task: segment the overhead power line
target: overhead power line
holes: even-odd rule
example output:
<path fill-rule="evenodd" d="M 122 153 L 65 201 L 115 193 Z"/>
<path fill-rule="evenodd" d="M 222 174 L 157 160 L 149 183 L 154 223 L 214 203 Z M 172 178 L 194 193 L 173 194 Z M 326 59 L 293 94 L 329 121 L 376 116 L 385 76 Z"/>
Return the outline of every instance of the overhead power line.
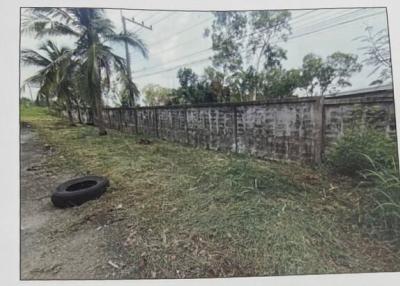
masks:
<path fill-rule="evenodd" d="M 187 43 L 192 43 L 194 39 L 190 39 L 190 40 L 183 42 L 185 43 L 181 43 L 178 45 L 176 45 L 167 49 L 162 49 L 164 50 L 157 51 L 154 53 L 152 53 L 152 55 L 159 54 L 159 53 L 167 51 L 179 46 L 182 46 Z M 292 20 L 295 20 L 300 18 L 315 11 L 316 10 L 312 10 L 304 13 L 293 18 Z M 195 27 L 201 24 L 206 21 L 203 21 L 199 23 L 186 29 L 179 32 L 178 33 L 190 30 L 190 29 Z M 153 46 L 156 44 L 161 42 L 162 41 L 157 41 L 156 43 L 152 43 L 148 44 Z M 166 37 L 166 39 L 170 39 L 170 37 Z M 206 20 L 212 19 L 212 17 L 208 19 Z"/>
<path fill-rule="evenodd" d="M 161 53 L 164 52 L 172 50 L 177 47 L 183 46 L 190 43 L 194 43 L 193 42 L 194 39 L 189 39 L 189 40 L 179 44 L 163 50 L 159 51 L 158 51 L 155 53 L 151 53 L 153 56 Z M 313 11 L 308 11 L 304 13 L 293 18 L 292 20 L 298 19 L 302 17 L 315 11 L 316 10 L 311 10 Z M 254 33 L 244 35 L 244 37 L 257 33 L 259 32 L 252 32 Z M 144 61 L 146 59 L 143 59 L 139 61 L 139 63 Z M 145 69 L 142 69 L 142 70 L 136 71 L 136 73 L 140 72 L 141 71 Z M 210 50 L 212 49 L 211 47 L 206 50 Z M 151 67 L 149 68 L 145 68 L 146 70 L 151 68 Z M 154 25 L 153 23 L 152 25 Z"/>
<path fill-rule="evenodd" d="M 371 14 L 370 14 L 344 21 L 315 30 L 308 32 L 295 35 L 293 35 L 287 39 L 290 40 L 295 39 L 310 35 L 311 34 L 319 33 L 319 32 L 343 25 L 357 21 L 367 18 L 373 17 L 382 14 L 384 14 L 384 12 L 379 12 Z M 173 67 L 158 71 L 135 76 L 136 79 L 146 77 L 165 72 L 169 71 L 192 64 L 197 63 L 195 64 L 200 63 L 211 59 L 208 56 L 207 58 L 203 58 L 195 61 L 194 62 L 184 63 Z M 206 51 L 207 50 L 203 50 L 201 51 L 195 53 L 197 53 Z M 184 57 L 189 57 L 191 55 L 188 55 Z M 159 66 L 160 67 L 163 65 Z"/>
<path fill-rule="evenodd" d="M 151 15 L 143 20 L 144 22 L 148 21 L 153 18 L 157 15 L 159 14 L 156 12 L 155 13 Z"/>
<path fill-rule="evenodd" d="M 171 16 L 177 12 L 170 12 L 170 13 L 156 21 L 155 23 L 154 21 L 151 25 L 153 26 L 163 21 Z"/>
<path fill-rule="evenodd" d="M 162 42 L 167 39 L 175 38 L 176 36 L 181 34 L 208 21 L 212 19 L 214 17 L 210 17 L 208 18 L 203 20 L 195 24 L 177 32 L 169 35 L 163 38 L 162 39 L 152 43 L 147 44 L 150 46 L 155 45 L 161 42 Z"/>
<path fill-rule="evenodd" d="M 213 49 L 211 48 L 207 48 L 184 56 L 182 57 L 176 58 L 167 62 L 164 63 L 163 65 L 165 65 L 174 62 L 179 61 L 186 58 L 202 53 L 207 52 L 205 51 L 210 51 Z M 144 68 L 133 73 L 135 74 L 140 73 L 147 70 L 152 69 L 159 66 L 159 65 L 151 67 L 147 68 Z"/>
<path fill-rule="evenodd" d="M 167 64 L 173 62 L 179 61 L 185 58 L 190 57 L 197 54 L 202 53 L 206 51 L 211 51 L 213 47 L 210 47 L 178 58 L 172 59 L 173 60 L 167 62 L 162 65 L 156 65 L 145 68 L 143 68 L 139 70 L 134 72 L 134 74 L 139 74 L 143 72 L 148 71 Z M 345 14 L 340 17 L 335 17 L 327 19 L 328 20 L 328 24 L 330 20 L 335 19 L 343 18 L 343 16 L 348 16 L 357 12 L 358 12 L 363 9 L 358 9 L 360 10 L 350 12 Z M 259 33 L 258 31 L 256 32 L 250 33 L 243 36 L 243 38 L 246 37 Z M 302 14 L 297 17 L 296 17 L 292 19 L 297 19 L 310 13 L 307 12 Z M 165 50 L 164 51 L 168 50 L 172 50 L 175 46 Z M 326 24 L 322 23 L 322 26 Z M 321 23 L 318 25 L 321 26 Z"/>
<path fill-rule="evenodd" d="M 152 56 L 168 51 L 172 50 L 175 48 L 187 45 L 188 44 L 192 43 L 195 38 L 193 38 L 172 47 L 151 53 Z M 302 19 L 299 21 L 300 17 L 301 18 L 305 16 L 314 12 L 316 12 L 319 10 L 310 10 L 312 11 L 308 11 L 291 19 L 291 21 L 296 20 L 298 20 L 292 23 L 291 24 L 292 26 L 295 22 L 298 23 L 302 21 L 302 20 L 306 20 L 307 21 L 309 19 Z M 266 30 L 268 29 L 264 29 L 264 30 L 259 31 L 248 34 L 247 33 L 244 37 L 253 35 Z M 364 9 L 359 9 L 356 11 L 354 11 L 347 14 L 352 14 Z M 325 20 L 332 20 L 337 18 L 339 17 L 333 17 L 335 18 L 329 18 Z M 147 59 L 142 59 L 137 62 L 139 63 L 144 61 Z M 340 17 L 344 17 L 342 16 L 344 15 L 340 16 Z"/>
<path fill-rule="evenodd" d="M 318 21 L 311 24 L 312 23 L 309 23 L 305 25 L 301 25 L 297 27 L 295 27 L 296 30 L 307 29 L 311 29 L 315 27 L 320 27 L 326 25 L 328 25 L 334 21 L 337 21 L 344 18 L 350 18 L 348 17 L 359 13 L 365 10 L 365 8 L 361 8 L 347 13 L 342 14 L 344 13 L 337 14 L 335 14 L 339 16 L 329 17 L 331 18 L 324 18 L 324 20 L 319 22 L 317 22 L 321 19 L 318 19 Z"/>
<path fill-rule="evenodd" d="M 370 14 L 358 17 L 351 20 L 349 20 L 334 24 L 329 26 L 323 27 L 319 29 L 309 32 L 303 33 L 299 35 L 294 35 L 296 36 L 289 37 L 289 40 L 305 36 L 312 34 L 319 33 L 317 32 L 323 31 L 329 29 L 333 27 L 340 26 L 350 23 L 367 18 L 373 17 L 382 14 L 382 15 L 386 13 L 383 12 L 379 12 L 371 14 Z"/>
<path fill-rule="evenodd" d="M 205 58 L 201 59 L 194 61 L 178 65 L 170 68 L 155 72 L 147 74 L 140 75 L 134 78 L 137 79 L 145 77 L 151 76 L 162 73 L 169 71 L 174 70 L 178 68 L 187 66 L 188 65 L 193 65 L 201 63 L 209 60 L 209 58 Z"/>

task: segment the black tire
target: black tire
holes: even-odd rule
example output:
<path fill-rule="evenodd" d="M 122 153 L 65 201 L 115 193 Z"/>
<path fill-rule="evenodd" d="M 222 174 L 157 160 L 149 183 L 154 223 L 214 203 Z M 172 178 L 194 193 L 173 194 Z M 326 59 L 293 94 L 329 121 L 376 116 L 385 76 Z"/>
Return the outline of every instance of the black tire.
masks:
<path fill-rule="evenodd" d="M 106 178 L 97 176 L 86 176 L 83 177 L 67 181 L 59 185 L 51 196 L 51 200 L 54 206 L 62 208 L 76 206 L 80 205 L 87 201 L 96 199 L 100 197 L 106 190 L 109 185 L 109 182 Z"/>

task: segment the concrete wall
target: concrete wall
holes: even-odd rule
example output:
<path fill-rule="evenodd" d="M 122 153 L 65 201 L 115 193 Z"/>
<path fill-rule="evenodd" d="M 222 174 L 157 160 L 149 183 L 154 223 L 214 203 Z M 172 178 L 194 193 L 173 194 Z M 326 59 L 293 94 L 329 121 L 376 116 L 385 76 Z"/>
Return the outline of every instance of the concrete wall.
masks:
<path fill-rule="evenodd" d="M 362 129 L 367 127 L 377 129 L 386 133 L 386 135 L 391 137 L 396 138 L 396 127 L 395 116 L 394 97 L 392 89 L 383 89 L 381 90 L 368 92 L 362 91 L 358 93 L 329 98 L 325 98 L 324 105 L 323 140 L 323 150 L 328 148 L 341 136 L 348 130 L 352 128 L 358 128 Z"/>
<path fill-rule="evenodd" d="M 362 128 L 371 126 L 385 132 L 389 136 L 396 137 L 393 91 L 389 88 L 384 89 L 367 89 L 355 93 L 339 95 L 334 97 L 315 97 L 278 99 L 261 102 L 257 102 L 187 106 L 172 106 L 125 108 L 108 108 L 103 110 L 103 117 L 108 128 L 120 130 L 124 132 L 141 134 L 192 146 L 228 152 L 247 153 L 261 158 L 310 162 L 319 163 L 326 149 L 349 129 L 355 126 Z M 86 114 L 82 116 L 86 121 L 90 120 L 90 116 Z"/>

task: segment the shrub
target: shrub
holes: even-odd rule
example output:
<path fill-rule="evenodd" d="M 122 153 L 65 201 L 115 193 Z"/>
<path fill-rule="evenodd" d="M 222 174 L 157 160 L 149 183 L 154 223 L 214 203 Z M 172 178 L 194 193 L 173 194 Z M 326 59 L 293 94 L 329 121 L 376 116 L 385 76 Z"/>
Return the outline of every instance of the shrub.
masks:
<path fill-rule="evenodd" d="M 366 156 L 367 159 L 371 162 L 372 168 L 364 172 L 364 176 L 373 183 L 370 189 L 370 193 L 363 198 L 367 200 L 365 207 L 365 214 L 364 221 L 378 236 L 390 239 L 394 239 L 394 242 L 400 243 L 400 176 L 397 163 L 398 161 L 394 159 L 391 165 L 384 167 L 377 165 L 370 157 Z"/>
<path fill-rule="evenodd" d="M 393 139 L 387 137 L 384 133 L 371 129 L 358 130 L 352 129 L 345 133 L 327 152 L 326 161 L 330 169 L 338 173 L 351 176 L 359 175 L 364 171 L 372 168 L 371 161 L 379 168 L 385 168 L 390 165 L 394 156 L 396 156 L 396 145 Z"/>

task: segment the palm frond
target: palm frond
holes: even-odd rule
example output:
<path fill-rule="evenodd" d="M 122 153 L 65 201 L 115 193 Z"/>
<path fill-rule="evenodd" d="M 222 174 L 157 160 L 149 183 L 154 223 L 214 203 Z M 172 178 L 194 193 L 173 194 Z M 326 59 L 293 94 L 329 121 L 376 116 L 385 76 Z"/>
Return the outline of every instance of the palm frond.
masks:
<path fill-rule="evenodd" d="M 139 38 L 136 34 L 129 32 L 125 34 L 123 33 L 117 34 L 115 33 L 104 35 L 104 38 L 108 41 L 120 43 L 124 43 L 125 42 L 132 47 L 136 49 L 141 53 L 144 58 L 148 58 L 148 50 L 146 45 L 143 41 L 143 40 Z"/>
<path fill-rule="evenodd" d="M 36 38 L 38 38 L 49 35 L 49 36 L 53 36 L 66 35 L 78 37 L 82 34 L 80 31 L 75 30 L 73 25 L 66 24 L 60 21 L 55 20 L 50 16 L 43 14 L 33 14 L 28 17 L 25 17 L 22 22 L 22 27 L 21 31 L 24 33 L 29 33 L 34 34 Z"/>
<path fill-rule="evenodd" d="M 33 65 L 43 67 L 48 66 L 50 63 L 51 65 L 51 60 L 47 58 L 39 53 L 33 50 L 29 49 L 23 49 L 21 52 L 21 59 L 23 63 L 29 65 Z"/>

